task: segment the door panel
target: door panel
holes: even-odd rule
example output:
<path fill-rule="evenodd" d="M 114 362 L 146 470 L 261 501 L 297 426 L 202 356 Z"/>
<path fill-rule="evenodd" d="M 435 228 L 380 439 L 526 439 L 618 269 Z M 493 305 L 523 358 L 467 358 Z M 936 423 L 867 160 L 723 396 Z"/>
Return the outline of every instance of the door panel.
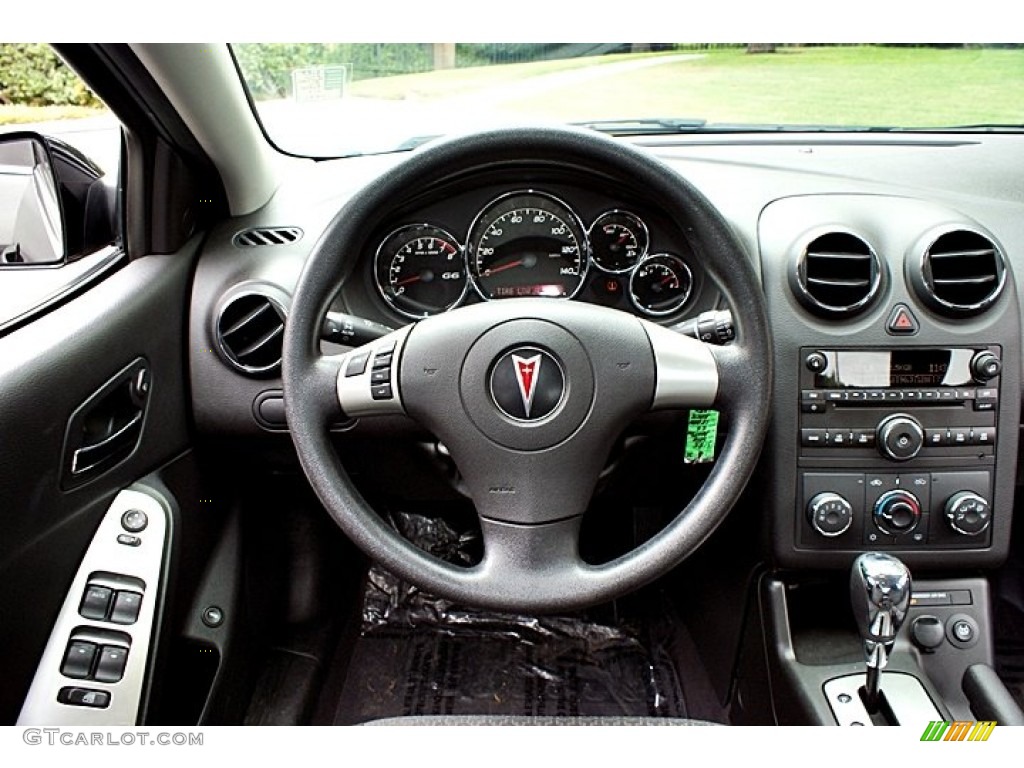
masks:
<path fill-rule="evenodd" d="M 104 512 L 114 495 L 189 446 L 184 370 L 184 333 L 189 279 L 198 242 L 196 237 L 180 253 L 137 259 L 56 310 L 0 338 L 0 616 L 0 665 L 6 685 L 0 686 L 0 724 L 14 723 L 54 622 L 86 548 Z M 68 421 L 85 402 L 141 357 L 149 366 L 148 406 L 137 445 L 114 465 L 65 491 L 60 480 Z"/>

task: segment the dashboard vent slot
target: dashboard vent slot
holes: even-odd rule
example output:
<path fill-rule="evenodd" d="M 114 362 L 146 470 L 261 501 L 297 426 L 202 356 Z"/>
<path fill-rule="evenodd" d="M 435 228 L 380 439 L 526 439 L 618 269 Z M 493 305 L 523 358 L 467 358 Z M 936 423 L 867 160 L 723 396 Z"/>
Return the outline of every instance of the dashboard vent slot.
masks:
<path fill-rule="evenodd" d="M 225 305 L 217 319 L 216 336 L 220 350 L 229 363 L 244 374 L 255 376 L 267 375 L 277 370 L 281 361 L 284 330 L 284 314 L 282 309 L 267 296 L 255 293 L 247 293 L 234 298 Z"/>
<path fill-rule="evenodd" d="M 255 247 L 293 244 L 303 237 L 303 231 L 296 227 L 265 227 L 263 228 L 253 228 L 241 231 L 235 235 L 234 240 L 235 247 Z"/>
<path fill-rule="evenodd" d="M 805 249 L 796 269 L 796 294 L 809 309 L 821 315 L 851 315 L 865 308 L 878 293 L 881 277 L 878 257 L 863 239 L 849 233 L 831 232 L 815 238 Z"/>
<path fill-rule="evenodd" d="M 914 283 L 922 297 L 933 308 L 942 313 L 962 316 L 981 313 L 999 297 L 1005 282 L 1005 268 L 1002 256 L 994 243 L 980 234 L 965 230 L 956 230 L 942 235 L 925 251 L 921 263 L 921 276 Z"/>

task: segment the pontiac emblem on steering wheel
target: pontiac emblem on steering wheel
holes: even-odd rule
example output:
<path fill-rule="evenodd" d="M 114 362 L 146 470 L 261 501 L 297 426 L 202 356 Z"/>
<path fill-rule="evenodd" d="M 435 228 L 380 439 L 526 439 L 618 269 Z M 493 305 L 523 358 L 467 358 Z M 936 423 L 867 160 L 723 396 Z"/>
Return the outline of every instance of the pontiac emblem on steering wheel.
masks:
<path fill-rule="evenodd" d="M 543 418 L 552 412 L 562 400 L 565 387 L 564 375 L 558 361 L 548 353 L 535 347 L 522 347 L 511 350 L 498 359 L 491 372 L 490 387 L 495 404 L 508 416 L 519 421 L 535 421 Z"/>

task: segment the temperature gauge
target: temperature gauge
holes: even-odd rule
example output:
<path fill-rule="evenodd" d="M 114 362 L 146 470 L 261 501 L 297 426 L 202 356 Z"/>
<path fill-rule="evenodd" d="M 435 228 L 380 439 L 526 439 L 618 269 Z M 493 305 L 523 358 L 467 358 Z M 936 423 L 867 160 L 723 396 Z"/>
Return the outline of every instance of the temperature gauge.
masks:
<path fill-rule="evenodd" d="M 632 269 L 647 252 L 649 237 L 647 227 L 641 219 L 632 213 L 615 210 L 601 215 L 592 225 L 589 232 L 593 261 L 601 268 L 608 272 L 619 273 Z"/>
<path fill-rule="evenodd" d="M 678 310 L 685 304 L 691 293 L 693 286 L 693 277 L 690 268 L 678 257 L 668 254 L 657 254 L 642 260 L 632 274 L 629 285 L 630 298 L 636 308 L 647 315 L 656 316 L 668 315 Z"/>

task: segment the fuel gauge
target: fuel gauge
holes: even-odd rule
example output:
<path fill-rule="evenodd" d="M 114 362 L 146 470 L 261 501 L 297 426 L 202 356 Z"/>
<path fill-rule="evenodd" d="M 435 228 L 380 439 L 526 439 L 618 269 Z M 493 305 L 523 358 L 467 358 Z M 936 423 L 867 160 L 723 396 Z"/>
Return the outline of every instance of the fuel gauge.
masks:
<path fill-rule="evenodd" d="M 603 214 L 594 221 L 589 232 L 593 261 L 603 270 L 613 273 L 621 273 L 632 269 L 647 252 L 649 237 L 647 227 L 639 217 L 626 211 L 614 210 Z"/>
<path fill-rule="evenodd" d="M 629 289 L 630 298 L 636 308 L 647 315 L 654 316 L 668 315 L 678 310 L 685 304 L 691 293 L 693 286 L 693 277 L 690 268 L 678 257 L 665 253 L 654 255 L 644 259 L 640 262 L 630 278 Z"/>

